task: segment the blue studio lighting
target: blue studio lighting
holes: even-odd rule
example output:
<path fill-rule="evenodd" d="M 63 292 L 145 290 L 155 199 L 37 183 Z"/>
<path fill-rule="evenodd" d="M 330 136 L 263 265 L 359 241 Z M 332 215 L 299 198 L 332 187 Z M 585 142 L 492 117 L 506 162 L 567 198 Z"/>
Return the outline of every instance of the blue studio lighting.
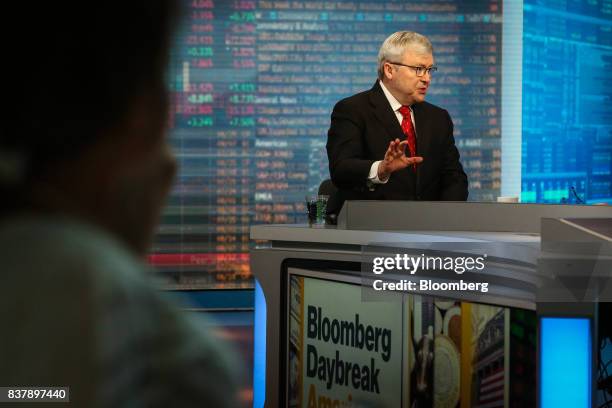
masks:
<path fill-rule="evenodd" d="M 540 364 L 540 403 L 541 408 L 586 408 L 591 406 L 591 343 L 590 320 L 586 318 L 569 318 L 545 317 L 540 320 Z"/>
<path fill-rule="evenodd" d="M 254 327 L 254 364 L 253 368 L 254 372 L 253 379 L 253 408 L 263 408 L 265 401 L 266 377 L 266 302 L 262 287 L 255 278 L 255 296 Z"/>

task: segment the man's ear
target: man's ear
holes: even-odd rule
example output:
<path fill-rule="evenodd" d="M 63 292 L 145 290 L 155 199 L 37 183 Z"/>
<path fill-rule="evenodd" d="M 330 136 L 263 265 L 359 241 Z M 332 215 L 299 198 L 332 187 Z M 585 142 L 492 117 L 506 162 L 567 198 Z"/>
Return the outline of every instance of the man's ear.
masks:
<path fill-rule="evenodd" d="M 383 71 L 385 78 L 390 79 L 392 79 L 393 75 L 393 68 L 391 64 L 385 63 L 383 66 Z"/>

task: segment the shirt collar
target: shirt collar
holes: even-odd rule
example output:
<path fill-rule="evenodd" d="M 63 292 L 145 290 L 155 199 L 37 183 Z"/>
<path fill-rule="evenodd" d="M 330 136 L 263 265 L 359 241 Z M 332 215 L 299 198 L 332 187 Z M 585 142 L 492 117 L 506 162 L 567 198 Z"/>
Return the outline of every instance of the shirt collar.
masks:
<path fill-rule="evenodd" d="M 394 112 L 397 112 L 402 106 L 402 105 L 389 91 L 385 86 L 382 81 L 383 80 L 379 80 L 379 83 L 383 91 L 383 92 L 389 103 Z M 410 109 L 412 110 L 411 106 Z"/>

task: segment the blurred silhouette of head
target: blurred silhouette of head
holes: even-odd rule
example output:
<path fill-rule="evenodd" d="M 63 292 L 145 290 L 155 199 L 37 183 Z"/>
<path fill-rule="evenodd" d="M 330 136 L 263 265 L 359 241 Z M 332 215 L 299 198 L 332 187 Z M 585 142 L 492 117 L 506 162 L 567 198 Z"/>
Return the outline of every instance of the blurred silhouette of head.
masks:
<path fill-rule="evenodd" d="M 0 191 L 5 198 L 0 205 L 0 217 L 4 219 L 23 213 L 52 214 L 75 217 L 102 227 L 141 254 L 147 250 L 176 166 L 165 137 L 168 102 L 165 80 L 171 36 L 178 16 L 178 8 L 172 0 L 129 1 L 106 0 L 85 5 L 81 2 L 42 2 L 34 5 L 18 2 L 14 16 L 24 28 L 3 34 L 4 67 L 8 69 L 5 103 L 9 105 L 1 124 L 0 153 Z"/>

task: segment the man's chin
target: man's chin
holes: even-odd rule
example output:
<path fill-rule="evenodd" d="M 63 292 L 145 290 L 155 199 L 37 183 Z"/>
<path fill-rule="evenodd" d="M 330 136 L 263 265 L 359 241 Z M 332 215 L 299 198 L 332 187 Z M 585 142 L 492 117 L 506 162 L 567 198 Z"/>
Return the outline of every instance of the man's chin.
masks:
<path fill-rule="evenodd" d="M 415 103 L 421 103 L 425 101 L 426 94 L 418 94 L 414 96 Z"/>

